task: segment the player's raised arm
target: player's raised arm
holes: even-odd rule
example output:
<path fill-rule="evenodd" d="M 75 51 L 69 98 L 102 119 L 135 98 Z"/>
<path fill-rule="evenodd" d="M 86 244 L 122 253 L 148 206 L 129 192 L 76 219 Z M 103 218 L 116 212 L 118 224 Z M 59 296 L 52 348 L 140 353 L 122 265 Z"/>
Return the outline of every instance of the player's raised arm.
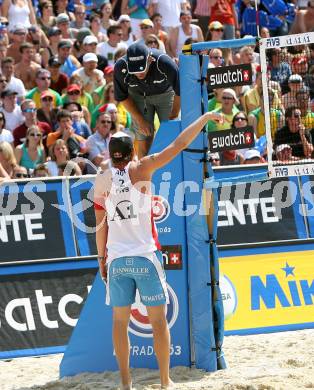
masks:
<path fill-rule="evenodd" d="M 209 120 L 213 120 L 219 122 L 223 121 L 223 116 L 220 114 L 212 112 L 207 112 L 200 117 L 187 127 L 170 145 L 160 152 L 142 158 L 140 161 L 142 168 L 151 171 L 157 170 L 158 169 L 165 165 L 173 159 L 193 141 L 199 133 Z"/>

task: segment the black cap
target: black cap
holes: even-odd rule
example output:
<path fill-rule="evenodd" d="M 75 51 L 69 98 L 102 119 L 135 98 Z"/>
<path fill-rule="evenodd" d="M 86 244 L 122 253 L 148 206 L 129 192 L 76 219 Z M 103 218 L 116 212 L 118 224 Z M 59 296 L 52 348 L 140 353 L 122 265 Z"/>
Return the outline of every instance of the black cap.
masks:
<path fill-rule="evenodd" d="M 7 97 L 8 96 L 17 95 L 17 92 L 11 89 L 4 89 L 6 90 L 2 91 L 1 96 L 1 98 Z"/>
<path fill-rule="evenodd" d="M 72 48 L 72 42 L 70 40 L 64 39 L 65 40 L 61 40 L 58 44 L 58 49 L 63 48 Z"/>
<path fill-rule="evenodd" d="M 49 28 L 47 34 L 48 37 L 59 35 L 61 35 L 61 31 L 58 27 L 54 26 L 54 27 Z"/>
<path fill-rule="evenodd" d="M 58 56 L 53 56 L 49 58 L 48 63 L 48 64 L 50 67 L 61 66 L 61 62 L 60 64 Z"/>
<path fill-rule="evenodd" d="M 144 72 L 147 68 L 148 59 L 150 52 L 148 47 L 141 43 L 135 43 L 131 45 L 130 45 L 128 49 L 127 50 L 127 61 L 128 71 L 130 74 Z"/>
<path fill-rule="evenodd" d="M 133 142 L 131 137 L 127 134 L 121 131 L 119 131 L 111 136 L 109 144 L 109 151 L 110 157 L 114 163 L 122 162 L 127 161 L 129 160 L 133 150 Z"/>

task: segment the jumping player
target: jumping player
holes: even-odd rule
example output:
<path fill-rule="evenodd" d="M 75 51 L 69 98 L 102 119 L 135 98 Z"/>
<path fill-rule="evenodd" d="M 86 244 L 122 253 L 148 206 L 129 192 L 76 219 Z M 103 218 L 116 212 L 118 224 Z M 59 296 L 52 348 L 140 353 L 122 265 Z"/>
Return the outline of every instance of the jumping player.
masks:
<path fill-rule="evenodd" d="M 165 309 L 168 298 L 165 275 L 162 264 L 162 257 L 155 226 L 152 216 L 151 193 L 151 180 L 153 172 L 168 163 L 192 142 L 209 120 L 223 121 L 221 114 L 207 112 L 186 128 L 170 145 L 160 152 L 143 157 L 139 161 L 135 161 L 132 139 L 126 133 L 120 132 L 113 135 L 109 143 L 109 151 L 110 159 L 102 163 L 95 182 L 94 195 L 95 211 L 97 228 L 96 239 L 100 272 L 103 279 L 106 283 L 106 303 L 113 306 L 113 343 L 121 375 L 122 389 L 127 390 L 132 388 L 129 367 L 129 357 L 130 347 L 128 335 L 128 326 L 130 317 L 131 307 L 135 300 L 136 289 L 138 290 L 142 303 L 146 306 L 149 320 L 153 330 L 154 348 L 159 365 L 161 385 L 161 389 L 170 389 L 172 385 L 169 375 L 170 347 L 170 338 Z"/>

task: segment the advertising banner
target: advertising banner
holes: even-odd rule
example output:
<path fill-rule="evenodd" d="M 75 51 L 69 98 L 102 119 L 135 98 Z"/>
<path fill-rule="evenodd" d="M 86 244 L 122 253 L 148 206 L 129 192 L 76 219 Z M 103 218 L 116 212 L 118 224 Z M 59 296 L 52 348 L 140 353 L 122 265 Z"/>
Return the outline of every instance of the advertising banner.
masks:
<path fill-rule="evenodd" d="M 218 217 L 218 245 L 226 245 L 252 243 L 298 239 L 302 239 L 307 237 L 305 226 L 305 221 L 301 211 L 301 202 L 298 184 L 292 178 L 288 179 L 282 178 L 259 182 L 233 185 L 219 188 Z"/>
<path fill-rule="evenodd" d="M 252 85 L 252 68 L 250 64 L 241 64 L 239 65 L 235 65 L 218 67 L 214 68 L 209 68 L 207 72 L 208 81 L 208 85 L 211 89 L 220 88 L 235 87 L 233 86 Z"/>
<path fill-rule="evenodd" d="M 224 151 L 238 149 L 252 148 L 255 144 L 254 135 L 254 129 L 250 126 L 242 128 L 227 129 L 223 131 L 211 131 L 208 135 L 209 150 L 211 153 Z"/>
<path fill-rule="evenodd" d="M 45 182 L 41 181 L 33 181 L 26 183 L 8 183 L 0 185 L 0 244 L 1 250 L 0 263 L 4 263 L 16 261 L 22 261 L 42 259 L 59 258 L 76 255 L 71 222 L 68 216 L 69 212 L 68 196 L 64 196 L 62 189 L 63 180 Z"/>
<path fill-rule="evenodd" d="M 314 324 L 314 251 L 293 252 L 271 253 L 271 247 L 267 253 L 234 257 L 220 258 L 221 280 L 221 286 L 225 309 L 225 328 L 227 334 L 238 334 L 259 333 L 307 328 L 312 328 Z"/>
<path fill-rule="evenodd" d="M 0 303 L 0 358 L 5 358 L 59 352 L 63 351 L 76 324 L 83 304 L 92 285 L 97 269 L 97 263 L 94 259 L 89 261 L 59 263 L 55 264 L 19 266 L 15 267 L 0 267 L 1 298 Z"/>

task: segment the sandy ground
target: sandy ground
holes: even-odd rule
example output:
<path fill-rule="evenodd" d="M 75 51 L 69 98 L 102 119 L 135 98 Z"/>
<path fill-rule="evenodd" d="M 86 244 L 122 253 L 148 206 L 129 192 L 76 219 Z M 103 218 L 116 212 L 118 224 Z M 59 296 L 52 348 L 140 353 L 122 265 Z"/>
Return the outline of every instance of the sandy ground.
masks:
<path fill-rule="evenodd" d="M 248 336 L 230 336 L 225 338 L 224 350 L 228 363 L 228 369 L 212 373 L 207 373 L 200 370 L 178 367 L 171 370 L 172 379 L 176 382 L 176 389 L 218 389 L 231 390 L 235 389 L 252 390 L 265 390 L 278 389 L 287 390 L 314 389 L 314 329 L 307 330 Z M 22 358 L 13 360 L 9 362 L 0 361 L 0 390 L 20 389 L 46 390 L 90 390 L 117 389 L 119 384 L 119 377 L 117 373 L 83 374 L 74 377 L 58 380 L 58 367 L 63 355 L 56 355 L 38 358 Z M 134 388 L 138 390 L 159 389 L 157 371 L 145 369 L 133 369 Z"/>

